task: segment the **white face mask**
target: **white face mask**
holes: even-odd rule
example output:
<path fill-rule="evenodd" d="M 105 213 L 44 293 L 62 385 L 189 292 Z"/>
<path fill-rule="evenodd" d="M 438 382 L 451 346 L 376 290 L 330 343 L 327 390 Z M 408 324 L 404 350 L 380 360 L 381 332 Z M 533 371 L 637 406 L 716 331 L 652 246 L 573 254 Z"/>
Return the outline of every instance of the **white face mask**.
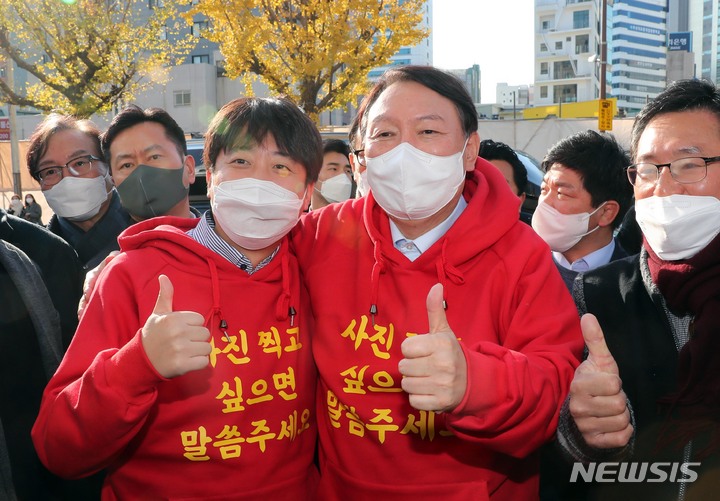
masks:
<path fill-rule="evenodd" d="M 414 220 L 427 218 L 435 214 L 450 202 L 465 179 L 465 171 L 462 158 L 467 144 L 467 139 L 462 150 L 455 154 L 442 157 L 426 153 L 404 142 L 384 154 L 374 158 L 366 157 L 367 169 L 367 182 L 378 204 L 390 215 L 402 220 Z"/>
<path fill-rule="evenodd" d="M 539 236 L 550 246 L 551 250 L 558 252 L 564 252 L 576 245 L 583 237 L 597 230 L 599 225 L 588 232 L 588 225 L 590 217 L 603 207 L 605 202 L 591 213 L 563 214 L 545 202 L 539 202 L 532 218 L 532 227 Z"/>
<path fill-rule="evenodd" d="M 663 260 L 671 261 L 691 258 L 708 245 L 720 232 L 720 201 L 716 197 L 710 196 L 671 195 L 666 197 L 653 196 L 635 201 L 636 218 L 647 241 L 654 252 Z"/>
<path fill-rule="evenodd" d="M 356 199 L 366 195 L 369 191 L 369 187 L 367 181 L 367 169 L 362 172 L 355 168 L 353 175 L 357 188 L 356 193 Z"/>
<path fill-rule="evenodd" d="M 352 182 L 347 174 L 340 174 L 321 182 L 322 184 L 319 191 L 323 198 L 329 202 L 341 202 L 350 198 L 352 187 Z"/>
<path fill-rule="evenodd" d="M 250 178 L 245 178 L 221 183 L 213 188 L 212 212 L 215 219 L 232 241 L 244 249 L 257 250 L 268 247 L 281 239 L 294 227 L 299 218 L 303 200 L 294 193 L 272 182 Z"/>
<path fill-rule="evenodd" d="M 102 205 L 108 198 L 105 177 L 99 176 L 92 178 L 86 178 L 66 176 L 49 190 L 43 192 L 50 208 L 60 217 L 73 221 L 85 221 L 97 215 Z"/>

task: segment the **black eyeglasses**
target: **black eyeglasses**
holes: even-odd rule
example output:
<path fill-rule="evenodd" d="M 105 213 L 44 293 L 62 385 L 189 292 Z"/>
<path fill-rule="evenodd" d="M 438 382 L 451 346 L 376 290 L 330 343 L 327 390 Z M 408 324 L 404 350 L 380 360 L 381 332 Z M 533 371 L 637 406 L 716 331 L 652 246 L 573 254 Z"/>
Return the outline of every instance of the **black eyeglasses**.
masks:
<path fill-rule="evenodd" d="M 365 166 L 366 162 L 364 151 L 364 149 L 357 149 L 359 150 L 352 149 L 352 152 L 355 156 L 359 164 Z"/>
<path fill-rule="evenodd" d="M 626 170 L 629 181 L 635 186 L 640 186 L 650 184 L 655 184 L 659 178 L 661 168 L 667 167 L 670 171 L 672 178 L 679 183 L 688 184 L 699 182 L 706 178 L 708 165 L 711 163 L 720 162 L 720 156 L 713 157 L 688 157 L 675 160 L 669 163 L 661 164 L 655 164 L 647 162 L 638 163 L 630 166 Z"/>
<path fill-rule="evenodd" d="M 52 186 L 60 182 L 64 176 L 63 169 L 67 169 L 72 176 L 82 176 L 90 172 L 92 168 L 92 162 L 102 160 L 94 155 L 83 155 L 73 159 L 64 165 L 60 166 L 53 166 L 47 167 L 37 172 L 35 176 L 42 186 Z"/>

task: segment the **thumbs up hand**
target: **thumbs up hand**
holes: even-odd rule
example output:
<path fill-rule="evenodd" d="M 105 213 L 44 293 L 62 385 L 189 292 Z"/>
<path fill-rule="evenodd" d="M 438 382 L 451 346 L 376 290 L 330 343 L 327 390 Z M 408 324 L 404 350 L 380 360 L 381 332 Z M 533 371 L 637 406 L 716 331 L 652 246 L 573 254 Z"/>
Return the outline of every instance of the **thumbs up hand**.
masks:
<path fill-rule="evenodd" d="M 441 284 L 436 284 L 431 288 L 427 297 L 427 308 L 429 323 L 429 333 L 406 338 L 400 347 L 404 358 L 398 363 L 398 369 L 403 376 L 402 387 L 409 396 L 409 403 L 418 410 L 439 411 L 448 411 L 454 409 L 462 401 L 467 385 L 467 366 L 464 354 L 457 339 L 448 324 L 443 305 L 443 289 Z"/>
<path fill-rule="evenodd" d="M 188 372 L 202 369 L 208 365 L 211 348 L 209 341 L 210 333 L 204 326 L 204 317 L 198 313 L 190 311 L 173 311 L 173 297 L 174 289 L 169 277 L 160 274 L 159 279 L 160 289 L 154 310 L 142 328 L 142 344 L 150 361 L 158 372 L 165 378 L 171 378 L 182 375 Z"/>
<path fill-rule="evenodd" d="M 608 448 L 625 447 L 632 436 L 633 428 L 630 422 L 630 415 L 627 405 L 627 398 L 623 390 L 618 367 L 606 344 L 603 332 L 596 318 L 589 313 L 581 317 L 581 326 L 585 343 L 588 349 L 588 356 L 576 370 L 570 389 L 569 410 L 586 443 L 596 448 Z"/>

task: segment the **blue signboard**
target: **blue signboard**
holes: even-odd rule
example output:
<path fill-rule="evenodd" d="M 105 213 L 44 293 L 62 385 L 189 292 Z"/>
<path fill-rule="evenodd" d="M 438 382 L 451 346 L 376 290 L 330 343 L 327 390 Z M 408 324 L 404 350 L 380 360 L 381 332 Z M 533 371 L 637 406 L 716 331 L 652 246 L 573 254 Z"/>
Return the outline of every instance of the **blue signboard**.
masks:
<path fill-rule="evenodd" d="M 685 51 L 690 52 L 692 49 L 692 32 L 676 32 L 668 34 L 668 41 L 667 46 L 669 51 Z"/>

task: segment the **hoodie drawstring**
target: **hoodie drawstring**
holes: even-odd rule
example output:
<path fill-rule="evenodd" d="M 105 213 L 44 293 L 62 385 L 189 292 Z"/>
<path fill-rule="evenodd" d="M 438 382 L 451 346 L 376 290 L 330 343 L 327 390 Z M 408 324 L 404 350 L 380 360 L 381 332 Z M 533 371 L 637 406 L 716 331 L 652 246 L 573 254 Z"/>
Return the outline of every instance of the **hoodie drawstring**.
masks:
<path fill-rule="evenodd" d="M 381 251 L 379 243 L 375 240 L 373 242 L 373 251 L 374 261 L 371 274 L 371 303 L 369 311 L 372 321 L 373 327 L 375 324 L 375 317 L 378 313 L 377 305 L 379 290 L 379 280 L 380 276 L 385 270 L 385 263 Z"/>
<path fill-rule="evenodd" d="M 447 251 L 448 240 L 446 237 L 442 243 L 440 258 L 436 262 L 436 270 L 438 281 L 443 285 L 443 307 L 446 311 L 448 307 L 447 297 L 448 291 L 447 283 L 448 279 L 455 285 L 461 285 L 465 283 L 464 277 L 461 271 L 448 262 Z"/>
<path fill-rule="evenodd" d="M 277 301 L 276 306 L 276 318 L 280 321 L 290 318 L 290 327 L 294 327 L 294 319 L 297 313 L 295 308 L 291 303 L 292 298 L 291 293 L 291 278 L 290 273 L 289 258 L 287 253 L 282 253 L 281 262 L 282 286 L 282 292 Z"/>
<path fill-rule="evenodd" d="M 219 317 L 218 328 L 221 331 L 228 342 L 231 342 L 231 338 L 227 332 L 228 325 L 222 314 L 220 306 L 220 296 L 219 281 L 216 263 L 211 260 L 207 260 L 208 266 L 210 270 L 211 283 L 212 287 L 212 307 L 204 326 L 212 332 L 211 322 L 215 319 Z"/>

